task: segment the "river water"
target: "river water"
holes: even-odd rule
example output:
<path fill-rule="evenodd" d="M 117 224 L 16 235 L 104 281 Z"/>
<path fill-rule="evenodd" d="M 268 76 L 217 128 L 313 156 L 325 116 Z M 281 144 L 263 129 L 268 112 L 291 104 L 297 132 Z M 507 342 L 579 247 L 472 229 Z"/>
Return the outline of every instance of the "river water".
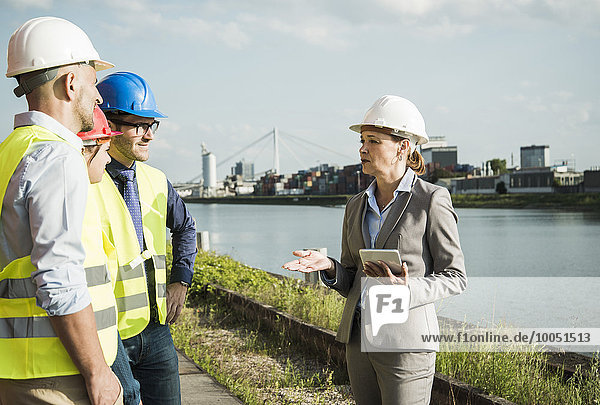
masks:
<path fill-rule="evenodd" d="M 474 323 L 499 322 L 521 327 L 600 327 L 600 305 L 598 301 L 600 286 L 600 214 L 594 213 L 546 210 L 482 209 L 457 209 L 461 242 L 465 256 L 469 285 L 466 293 L 436 303 L 439 315 Z M 280 269 L 283 263 L 292 259 L 291 250 L 306 248 L 327 248 L 329 256 L 339 258 L 343 207 L 279 206 L 261 205 L 190 204 L 187 206 L 196 219 L 198 230 L 210 231 L 211 249 L 257 268 L 294 277 L 303 275 Z"/>

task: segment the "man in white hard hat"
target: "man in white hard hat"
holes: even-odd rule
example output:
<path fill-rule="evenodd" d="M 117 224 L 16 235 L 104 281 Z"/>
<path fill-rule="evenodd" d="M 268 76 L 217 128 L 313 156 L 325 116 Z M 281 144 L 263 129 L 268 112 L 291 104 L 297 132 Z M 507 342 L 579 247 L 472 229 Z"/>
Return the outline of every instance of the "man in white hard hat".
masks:
<path fill-rule="evenodd" d="M 86 254 L 82 241 L 82 231 L 89 183 L 85 163 L 81 154 L 82 142 L 77 132 L 93 130 L 93 110 L 102 100 L 95 86 L 97 71 L 114 66 L 100 59 L 88 37 L 80 28 L 68 21 L 52 17 L 30 19 L 15 31 L 9 42 L 7 77 L 15 77 L 20 85 L 14 90 L 16 96 L 26 95 L 29 111 L 15 116 L 14 130 L 0 146 L 0 308 L 0 404 L 120 404 L 120 384 L 107 364 L 106 351 L 116 352 L 116 333 L 111 336 L 100 333 L 104 324 L 115 324 L 115 308 L 93 312 L 99 302 L 90 297 L 84 264 Z"/>

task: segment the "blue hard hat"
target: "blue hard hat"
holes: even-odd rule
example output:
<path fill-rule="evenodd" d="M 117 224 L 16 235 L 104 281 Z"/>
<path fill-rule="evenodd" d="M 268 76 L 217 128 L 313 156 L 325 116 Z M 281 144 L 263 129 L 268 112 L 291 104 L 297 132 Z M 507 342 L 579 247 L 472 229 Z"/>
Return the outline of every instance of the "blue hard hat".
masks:
<path fill-rule="evenodd" d="M 131 72 L 118 72 L 107 75 L 97 85 L 98 90 L 103 99 L 103 103 L 99 105 L 103 112 L 119 111 L 143 117 L 152 118 L 166 118 L 167 116 L 163 114 L 158 110 L 154 95 L 148 84 L 143 78 L 136 74 Z"/>

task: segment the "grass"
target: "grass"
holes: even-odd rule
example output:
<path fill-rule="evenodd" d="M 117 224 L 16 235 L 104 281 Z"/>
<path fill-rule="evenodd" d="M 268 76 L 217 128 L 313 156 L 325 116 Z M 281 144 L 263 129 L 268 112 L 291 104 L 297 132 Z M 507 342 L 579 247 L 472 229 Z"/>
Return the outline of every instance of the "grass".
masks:
<path fill-rule="evenodd" d="M 219 302 L 219 298 L 212 296 L 202 300 L 204 302 L 195 309 L 185 308 L 180 320 L 171 327 L 174 343 L 190 357 L 247 404 L 343 404 L 352 403 L 348 385 L 335 385 L 333 378 L 334 370 L 322 365 L 316 358 L 299 354 L 302 350 L 288 340 L 284 331 L 275 331 L 262 329 L 259 323 L 248 321 Z"/>
<path fill-rule="evenodd" d="M 439 352 L 436 363 L 437 371 L 484 390 L 489 393 L 520 404 L 600 404 L 600 367 L 596 358 L 589 372 L 578 369 L 573 377 L 565 381 L 562 376 L 551 371 L 546 367 L 544 353 L 533 352 Z M 213 283 L 234 290 L 320 327 L 336 331 L 345 300 L 335 292 L 319 287 L 307 286 L 297 279 L 280 279 L 260 270 L 246 266 L 226 256 L 219 256 L 210 252 L 199 252 L 195 265 L 194 279 L 188 293 L 188 302 L 193 305 L 205 305 L 211 295 L 202 287 Z M 213 348 L 204 346 L 196 351 L 192 357 L 248 403 L 263 403 L 256 394 L 256 383 L 250 383 L 245 377 L 233 378 L 231 369 L 223 368 L 225 354 L 216 357 L 211 352 Z M 321 374 L 317 377 L 299 373 L 291 366 L 258 385 L 268 385 L 273 391 L 314 386 L 320 384 L 326 388 L 329 380 Z M 210 316 L 200 329 L 187 318 L 173 327 L 177 346 L 185 348 L 196 343 L 188 342 L 190 336 L 201 335 L 209 330 L 211 323 L 221 319 L 213 315 L 222 312 L 218 302 L 212 302 L 205 312 Z M 281 336 L 278 341 L 272 334 L 267 337 L 255 327 L 246 332 L 241 349 L 255 353 L 269 354 L 274 347 L 289 349 L 288 342 Z M 300 403 L 296 402 L 275 402 L 280 403 Z"/>
<path fill-rule="evenodd" d="M 536 404 L 587 405 L 600 404 L 600 380 L 598 358 L 594 359 L 589 372 L 583 372 L 580 366 L 573 377 L 565 382 L 562 375 L 549 371 L 545 362 L 545 355 L 537 350 L 528 352 L 440 352 L 437 357 L 436 364 L 437 371 L 484 390 L 490 394 L 499 396 L 519 404 Z"/>
<path fill-rule="evenodd" d="M 261 270 L 244 265 L 226 256 L 218 256 L 214 254 L 205 252 L 199 252 L 196 262 L 193 282 L 188 292 L 188 300 L 192 304 L 204 295 L 202 287 L 211 284 L 217 284 L 223 287 L 236 291 L 265 304 L 271 305 L 284 312 L 291 314 L 308 322 L 332 330 L 336 330 L 343 310 L 345 299 L 335 292 L 315 286 L 307 286 L 301 280 L 290 278 L 277 278 Z"/>

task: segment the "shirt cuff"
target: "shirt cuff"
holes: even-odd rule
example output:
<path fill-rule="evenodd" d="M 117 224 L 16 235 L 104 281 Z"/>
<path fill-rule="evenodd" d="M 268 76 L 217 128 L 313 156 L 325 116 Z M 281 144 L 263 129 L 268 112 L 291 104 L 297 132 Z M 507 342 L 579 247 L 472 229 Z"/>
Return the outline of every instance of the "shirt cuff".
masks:
<path fill-rule="evenodd" d="M 170 279 L 170 284 L 175 283 L 184 282 L 191 285 L 193 276 L 193 271 L 185 267 L 181 266 L 173 266 L 171 270 Z"/>
<path fill-rule="evenodd" d="M 322 270 L 323 271 L 319 271 L 319 273 L 321 280 L 326 286 L 331 287 L 336 284 L 337 278 L 333 278 L 333 279 L 328 278 L 326 271 Z"/>
<path fill-rule="evenodd" d="M 46 311 L 49 316 L 61 316 L 73 314 L 82 310 L 91 304 L 91 300 L 87 286 L 86 285 L 74 288 L 59 288 L 50 290 L 38 289 L 36 296 L 37 305 Z"/>

